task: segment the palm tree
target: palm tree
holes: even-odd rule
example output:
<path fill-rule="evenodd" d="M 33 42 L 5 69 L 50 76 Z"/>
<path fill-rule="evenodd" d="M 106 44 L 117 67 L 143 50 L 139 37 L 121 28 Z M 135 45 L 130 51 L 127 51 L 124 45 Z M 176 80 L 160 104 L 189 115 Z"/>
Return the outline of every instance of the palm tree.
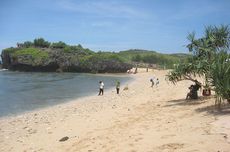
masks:
<path fill-rule="evenodd" d="M 212 85 L 213 85 L 216 95 L 216 102 L 219 106 L 223 100 L 227 99 L 228 103 L 230 100 L 230 59 L 230 55 L 226 52 L 222 51 L 224 52 L 221 52 L 217 55 L 215 56 L 215 60 L 212 64 L 209 75 L 209 80 Z"/>
<path fill-rule="evenodd" d="M 195 76 L 205 76 L 206 71 L 208 71 L 210 67 L 207 60 L 195 60 L 189 59 L 191 60 L 184 63 L 177 64 L 173 71 L 169 72 L 168 76 L 167 74 L 167 79 L 173 83 L 175 84 L 176 82 L 184 80 L 190 80 L 194 82 L 196 82 Z"/>
<path fill-rule="evenodd" d="M 195 38 L 195 32 L 189 34 L 187 38 L 190 42 L 187 46 L 190 53 L 191 51 L 193 56 L 186 62 L 178 64 L 167 76 L 168 80 L 174 83 L 174 84 L 179 81 L 184 80 L 188 80 L 195 81 L 194 77 L 198 75 L 199 76 L 204 76 L 206 81 L 204 85 L 212 86 L 215 91 L 216 91 L 218 104 L 224 99 L 230 100 L 229 86 L 230 84 L 229 77 L 230 79 L 229 66 L 230 68 L 229 54 L 230 34 L 230 30 L 229 26 L 222 25 L 219 27 L 213 26 L 209 26 L 205 28 L 205 32 L 204 36 L 198 39 Z"/>

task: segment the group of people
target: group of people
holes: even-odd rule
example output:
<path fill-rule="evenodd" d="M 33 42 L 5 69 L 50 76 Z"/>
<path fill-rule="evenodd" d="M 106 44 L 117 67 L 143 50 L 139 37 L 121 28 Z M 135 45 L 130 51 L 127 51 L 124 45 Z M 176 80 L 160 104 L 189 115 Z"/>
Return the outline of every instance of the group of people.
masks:
<path fill-rule="evenodd" d="M 99 92 L 98 96 L 101 95 L 105 94 L 104 93 L 104 83 L 101 81 L 99 81 Z M 120 88 L 120 81 L 116 81 L 116 90 L 117 94 L 119 94 Z"/>
<path fill-rule="evenodd" d="M 105 94 L 104 93 L 104 85 L 103 81 L 99 81 L 99 91 L 98 96 Z M 156 88 L 159 84 L 160 83 L 158 78 L 154 79 L 156 78 L 154 77 L 150 79 L 151 85 L 152 88 L 155 84 Z M 115 83 L 116 89 L 116 93 L 119 94 L 120 90 L 120 81 L 116 81 L 116 85 Z"/>
<path fill-rule="evenodd" d="M 156 86 L 156 88 L 159 84 L 160 83 L 158 78 L 157 77 L 155 81 L 155 77 L 154 77 L 150 79 L 151 85 L 152 88 L 155 84 Z"/>
<path fill-rule="evenodd" d="M 201 83 L 196 80 L 195 79 L 195 84 L 191 85 L 188 89 L 190 90 L 187 94 L 186 99 L 198 99 L 198 95 L 197 91 L 201 88 Z M 205 96 L 210 96 L 211 94 L 211 90 L 207 85 L 203 90 L 202 95 Z"/>
<path fill-rule="evenodd" d="M 196 80 L 195 79 L 195 84 L 190 86 L 189 89 L 190 90 L 187 94 L 186 99 L 198 99 L 198 95 L 197 91 L 201 88 L 201 84 Z"/>
<path fill-rule="evenodd" d="M 197 91 L 201 88 L 201 84 L 196 80 L 195 79 L 195 84 L 191 85 L 189 88 L 190 91 L 187 94 L 186 99 L 198 99 L 198 95 Z M 160 83 L 158 78 L 154 79 L 156 78 L 154 77 L 150 79 L 151 85 L 152 88 L 155 84 L 156 88 L 159 84 Z M 104 83 L 101 81 L 99 81 L 99 92 L 98 96 L 101 95 L 105 94 L 104 93 Z M 120 88 L 120 81 L 116 81 L 116 85 L 115 83 L 116 89 L 116 93 L 119 94 Z M 208 95 L 212 94 L 209 91 Z"/>

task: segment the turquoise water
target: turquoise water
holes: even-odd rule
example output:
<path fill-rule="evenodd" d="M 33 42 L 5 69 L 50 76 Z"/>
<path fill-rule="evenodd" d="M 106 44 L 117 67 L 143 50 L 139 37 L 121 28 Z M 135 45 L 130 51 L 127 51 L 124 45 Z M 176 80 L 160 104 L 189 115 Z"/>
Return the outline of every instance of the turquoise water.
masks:
<path fill-rule="evenodd" d="M 13 115 L 36 109 L 58 104 L 70 101 L 70 100 L 85 96 L 92 95 L 97 95 L 98 93 L 99 81 L 102 80 L 105 85 L 105 91 L 115 86 L 115 81 L 118 80 L 123 84 L 131 79 L 130 77 L 123 75 L 110 76 L 104 75 L 87 74 L 71 73 L 30 73 L 18 72 L 4 71 L 0 71 L 0 117 L 4 116 Z"/>

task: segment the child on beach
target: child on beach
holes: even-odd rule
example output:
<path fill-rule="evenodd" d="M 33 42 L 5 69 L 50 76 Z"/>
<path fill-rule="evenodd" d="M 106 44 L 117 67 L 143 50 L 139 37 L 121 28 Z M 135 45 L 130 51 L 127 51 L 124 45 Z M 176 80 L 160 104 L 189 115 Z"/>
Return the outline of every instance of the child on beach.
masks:
<path fill-rule="evenodd" d="M 151 85 L 152 88 L 154 85 L 154 78 L 152 78 L 150 79 Z"/>
<path fill-rule="evenodd" d="M 159 79 L 157 77 L 156 82 L 156 86 L 160 85 L 159 84 Z"/>
<path fill-rule="evenodd" d="M 99 92 L 98 96 L 101 95 L 103 95 L 104 89 L 104 83 L 101 81 L 99 81 L 100 86 L 99 87 Z"/>
<path fill-rule="evenodd" d="M 118 95 L 119 93 L 120 85 L 120 81 L 116 81 L 116 89 Z"/>

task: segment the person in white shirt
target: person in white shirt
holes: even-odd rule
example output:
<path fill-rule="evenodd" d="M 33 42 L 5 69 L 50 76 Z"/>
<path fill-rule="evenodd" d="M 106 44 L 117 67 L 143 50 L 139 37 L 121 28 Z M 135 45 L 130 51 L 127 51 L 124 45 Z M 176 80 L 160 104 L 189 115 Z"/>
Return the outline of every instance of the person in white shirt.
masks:
<path fill-rule="evenodd" d="M 99 81 L 100 86 L 99 87 L 99 94 L 97 95 L 103 95 L 104 89 L 104 83 L 101 81 Z"/>
<path fill-rule="evenodd" d="M 160 85 L 158 84 L 160 83 L 158 77 L 156 80 L 156 86 Z"/>

